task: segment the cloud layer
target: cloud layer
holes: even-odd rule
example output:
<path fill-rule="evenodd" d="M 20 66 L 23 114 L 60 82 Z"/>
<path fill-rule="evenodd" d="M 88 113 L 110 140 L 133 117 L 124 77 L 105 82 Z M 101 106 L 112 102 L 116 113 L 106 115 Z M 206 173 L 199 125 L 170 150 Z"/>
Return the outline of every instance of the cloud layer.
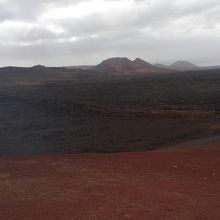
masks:
<path fill-rule="evenodd" d="M 61 0 L 0 0 L 0 66 L 11 65 L 15 65 L 28 66 L 40 63 L 45 65 L 54 66 L 84 64 L 95 64 L 108 57 L 117 56 L 126 56 L 130 58 L 141 57 L 151 62 L 159 62 L 168 63 L 180 59 L 186 59 L 200 65 L 215 64 L 220 64 L 220 57 L 219 53 L 220 47 L 219 41 L 220 35 L 220 4 L 219 0 L 166 0 Z"/>

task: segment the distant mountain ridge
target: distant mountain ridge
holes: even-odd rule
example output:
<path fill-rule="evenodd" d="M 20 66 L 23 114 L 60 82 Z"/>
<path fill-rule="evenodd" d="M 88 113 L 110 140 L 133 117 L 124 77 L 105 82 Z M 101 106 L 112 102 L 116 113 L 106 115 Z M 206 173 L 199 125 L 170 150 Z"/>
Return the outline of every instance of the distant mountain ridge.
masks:
<path fill-rule="evenodd" d="M 156 64 L 154 65 L 161 68 L 164 68 L 170 70 L 186 71 L 194 70 L 198 70 L 200 68 L 194 64 L 187 61 L 178 61 L 174 62 L 174 63 L 170 65 Z"/>
<path fill-rule="evenodd" d="M 33 85 L 49 83 L 54 82 L 61 81 L 65 82 L 70 81 L 79 82 L 77 81 L 83 82 L 100 81 L 104 81 L 112 77 L 112 75 L 107 73 L 105 74 L 102 73 L 94 70 L 83 70 L 79 68 L 75 69 L 68 68 L 62 67 L 48 67 L 40 65 L 35 65 L 37 66 L 27 67 L 15 67 L 11 66 L 5 67 L 0 68 L 0 86 L 23 85 Z"/>
<path fill-rule="evenodd" d="M 186 61 L 177 61 L 172 64 L 170 65 L 159 64 L 155 64 L 155 66 L 169 70 L 187 71 L 204 70 L 220 69 L 220 65 L 212 66 L 198 66 L 190 62 Z"/>
<path fill-rule="evenodd" d="M 187 61 L 176 61 L 176 62 L 170 65 L 170 67 L 171 69 L 184 71 L 191 70 L 197 70 L 199 67 L 194 64 Z"/>
<path fill-rule="evenodd" d="M 70 69 L 77 69 L 86 70 L 90 70 L 94 68 L 96 66 L 94 65 L 78 65 L 74 66 L 65 66 L 65 68 Z"/>
<path fill-rule="evenodd" d="M 101 63 L 94 67 L 95 70 L 103 72 L 108 72 L 120 74 L 124 74 L 143 73 L 149 73 L 164 72 L 168 72 L 168 70 L 153 65 L 140 58 L 136 58 L 134 61 L 130 60 L 126 57 L 112 57 L 114 58 L 110 58 L 103 61 Z"/>

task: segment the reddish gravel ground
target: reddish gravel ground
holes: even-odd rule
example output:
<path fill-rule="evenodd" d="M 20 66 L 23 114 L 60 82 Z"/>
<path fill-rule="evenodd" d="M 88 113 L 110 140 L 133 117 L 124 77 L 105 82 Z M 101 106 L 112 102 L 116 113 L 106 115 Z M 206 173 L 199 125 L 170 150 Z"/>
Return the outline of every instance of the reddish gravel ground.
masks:
<path fill-rule="evenodd" d="M 194 219 L 203 220 L 220 220 L 220 151 L 216 149 L 208 150 L 197 150 L 168 151 L 159 151 L 144 153 L 91 154 L 85 154 L 57 156 L 49 156 L 25 158 L 13 157 L 15 158 L 2 158 L 0 161 L 0 219 L 5 220 L 50 220 L 93 219 L 97 220 L 120 219 L 131 219 L 170 220 L 174 219 L 183 220 L 190 220 Z"/>

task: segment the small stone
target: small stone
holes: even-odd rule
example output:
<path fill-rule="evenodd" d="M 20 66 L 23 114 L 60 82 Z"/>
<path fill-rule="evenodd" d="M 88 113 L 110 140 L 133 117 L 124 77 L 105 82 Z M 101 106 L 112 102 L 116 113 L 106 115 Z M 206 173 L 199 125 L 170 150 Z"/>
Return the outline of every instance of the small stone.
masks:
<path fill-rule="evenodd" d="M 131 215 L 127 214 L 123 215 L 127 218 L 131 218 Z"/>

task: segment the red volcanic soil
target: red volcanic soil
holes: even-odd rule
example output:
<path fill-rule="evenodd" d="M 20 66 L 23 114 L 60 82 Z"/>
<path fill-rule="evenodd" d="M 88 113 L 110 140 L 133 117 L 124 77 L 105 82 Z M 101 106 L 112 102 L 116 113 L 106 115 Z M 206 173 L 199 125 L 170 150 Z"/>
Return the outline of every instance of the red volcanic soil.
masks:
<path fill-rule="evenodd" d="M 4 158 L 0 159 L 0 219 L 9 220 L 43 220 L 100 219 L 147 219 L 154 220 L 167 219 L 190 220 L 194 219 L 205 220 L 220 220 L 220 151 L 217 149 L 206 150 L 195 150 L 167 151 L 159 151 L 143 153 L 92 154 L 84 154 L 57 156 L 48 156 L 25 158 L 13 157 L 15 158 Z"/>

